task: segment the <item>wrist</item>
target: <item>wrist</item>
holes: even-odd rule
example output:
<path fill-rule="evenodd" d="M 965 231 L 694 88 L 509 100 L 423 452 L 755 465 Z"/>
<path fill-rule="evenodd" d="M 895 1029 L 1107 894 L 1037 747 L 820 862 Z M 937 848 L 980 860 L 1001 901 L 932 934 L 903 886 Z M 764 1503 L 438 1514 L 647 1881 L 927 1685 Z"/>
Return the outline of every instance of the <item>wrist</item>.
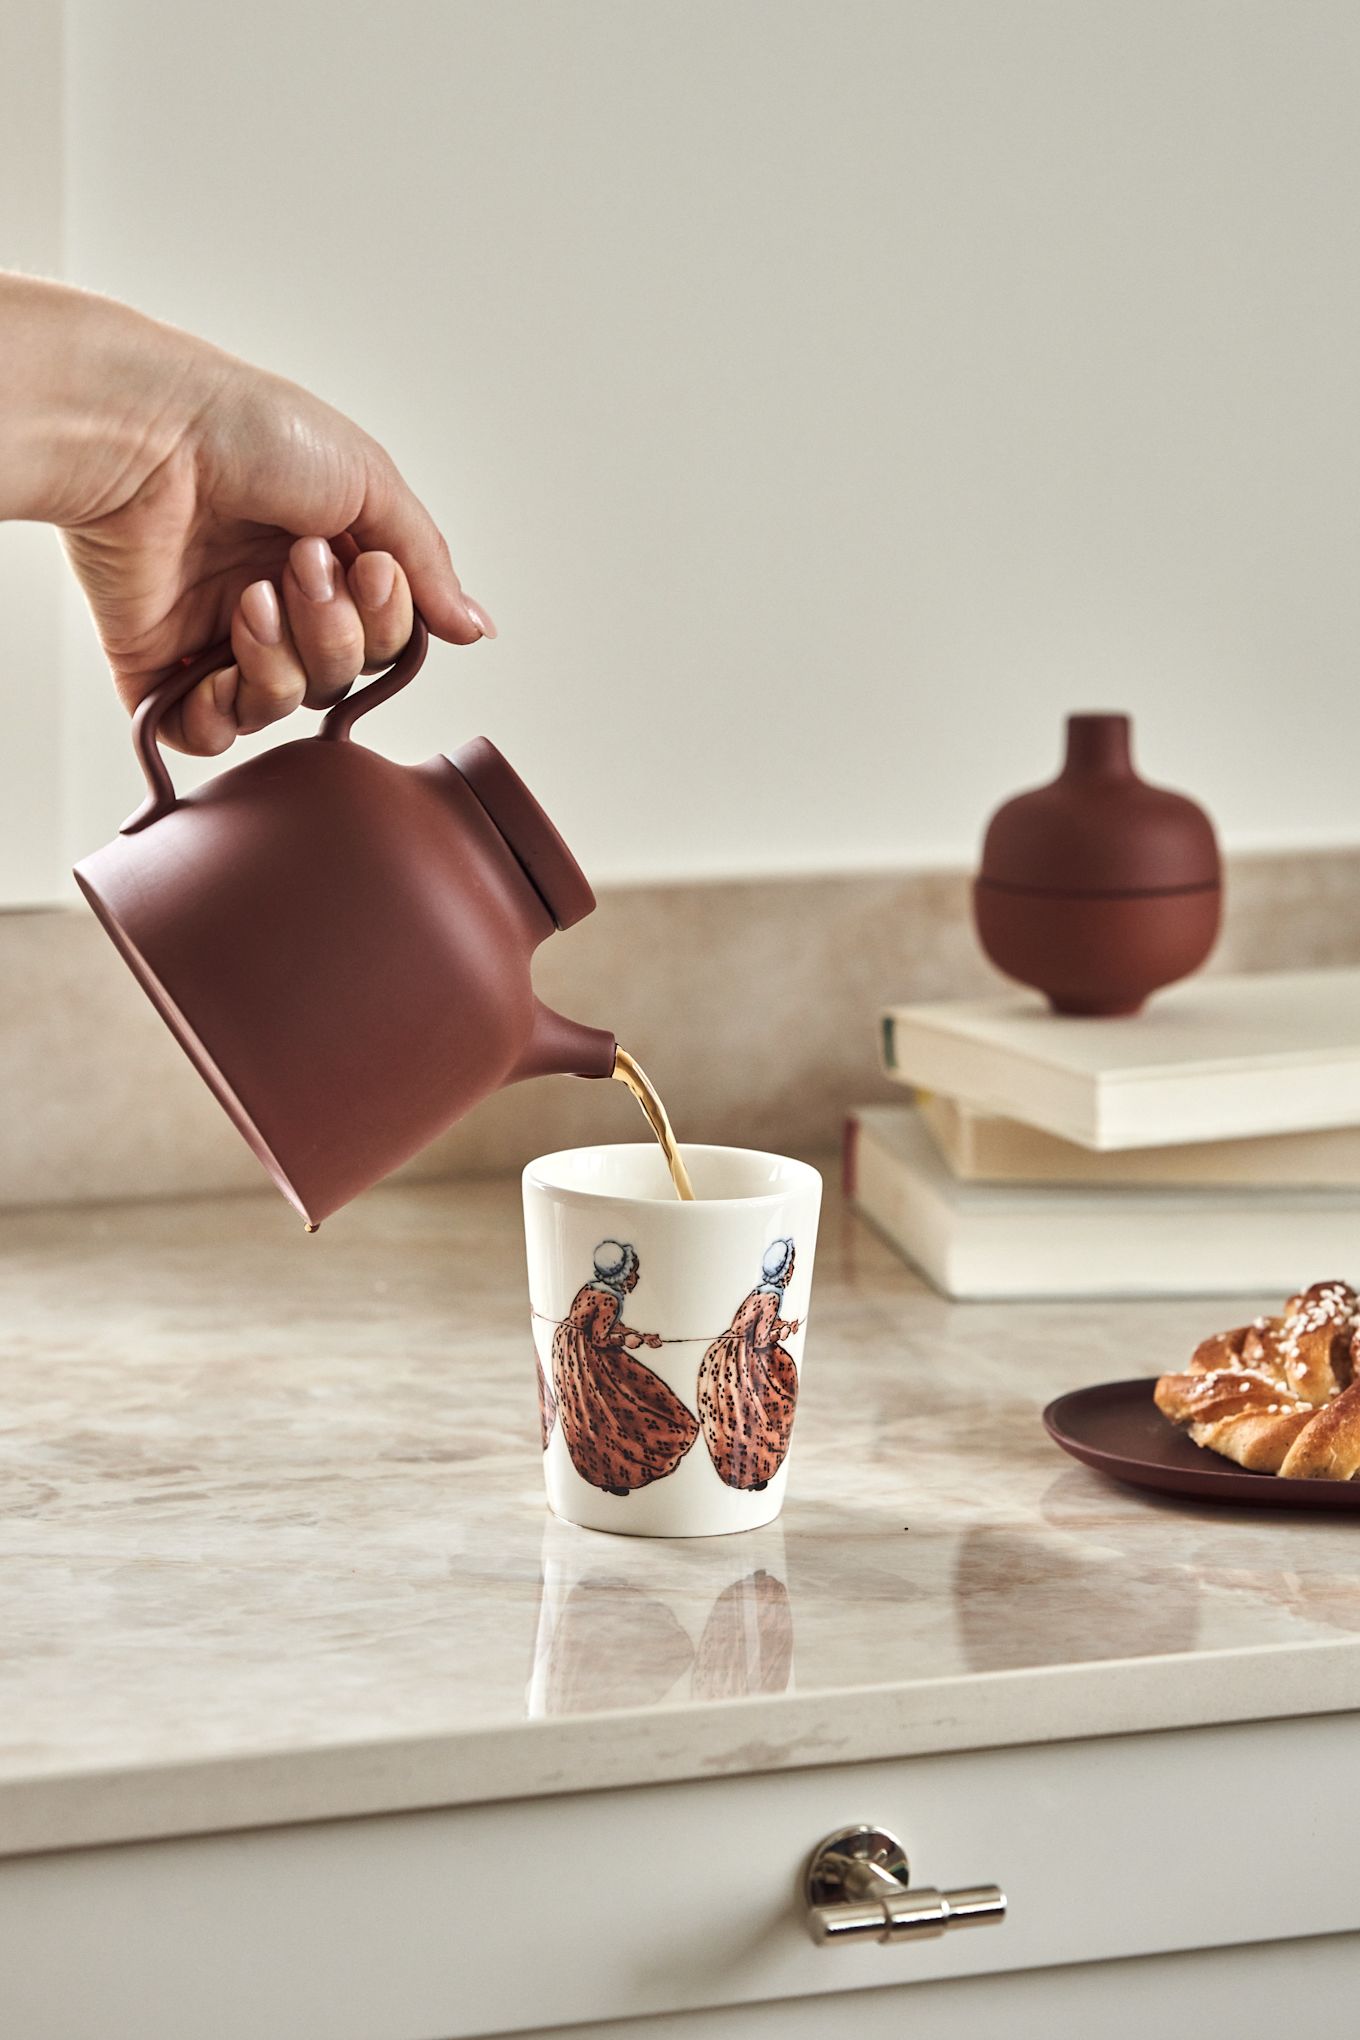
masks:
<path fill-rule="evenodd" d="M 110 299 L 43 280 L 0 275 L 0 330 L 7 371 L 0 397 L 0 517 L 44 521 L 70 528 L 93 520 L 129 499 L 183 436 L 206 397 L 208 357 L 215 357 L 220 377 L 229 365 L 225 356 Z"/>

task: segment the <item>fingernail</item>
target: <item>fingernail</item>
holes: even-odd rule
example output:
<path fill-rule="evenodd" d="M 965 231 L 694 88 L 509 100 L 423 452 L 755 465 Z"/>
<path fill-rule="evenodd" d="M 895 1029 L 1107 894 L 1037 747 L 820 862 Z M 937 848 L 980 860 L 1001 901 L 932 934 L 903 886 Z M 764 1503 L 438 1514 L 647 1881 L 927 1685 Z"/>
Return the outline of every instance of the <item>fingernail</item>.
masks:
<path fill-rule="evenodd" d="M 273 646 L 281 643 L 282 627 L 279 599 L 271 581 L 263 580 L 248 586 L 241 595 L 240 606 L 243 618 L 252 636 L 261 644 Z"/>
<path fill-rule="evenodd" d="M 464 607 L 485 638 L 494 640 L 498 635 L 497 627 L 487 611 L 473 599 L 464 594 L 462 598 Z"/>
<path fill-rule="evenodd" d="M 297 541 L 291 549 L 290 560 L 296 578 L 303 592 L 311 600 L 317 602 L 329 601 L 335 593 L 335 560 L 328 544 L 323 539 L 309 537 Z"/>
<path fill-rule="evenodd" d="M 234 714 L 239 683 L 239 670 L 235 665 L 218 671 L 213 678 L 212 686 L 214 702 L 218 712 L 225 716 Z M 257 634 L 251 624 L 252 634 Z"/>
<path fill-rule="evenodd" d="M 379 608 L 385 605 L 391 597 L 395 583 L 395 560 L 386 552 L 375 551 L 360 554 L 352 566 L 350 575 L 353 592 L 360 603 L 367 608 Z"/>

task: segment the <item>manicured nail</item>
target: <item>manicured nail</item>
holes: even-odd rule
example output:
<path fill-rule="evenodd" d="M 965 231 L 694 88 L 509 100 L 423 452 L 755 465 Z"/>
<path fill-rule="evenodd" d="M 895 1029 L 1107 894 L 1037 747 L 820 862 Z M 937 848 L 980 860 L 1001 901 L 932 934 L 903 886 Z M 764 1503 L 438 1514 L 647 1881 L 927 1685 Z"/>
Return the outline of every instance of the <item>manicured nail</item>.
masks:
<path fill-rule="evenodd" d="M 248 586 L 241 595 L 240 606 L 243 618 L 250 633 L 261 644 L 271 646 L 278 645 L 283 637 L 280 606 L 276 590 L 271 581 L 263 580 Z"/>
<path fill-rule="evenodd" d="M 219 713 L 225 716 L 234 714 L 239 684 L 239 669 L 234 665 L 219 671 L 214 675 L 212 684 L 214 703 Z"/>
<path fill-rule="evenodd" d="M 396 572 L 395 563 L 391 555 L 380 551 L 360 553 L 349 572 L 353 593 L 362 606 L 373 609 L 381 608 L 390 600 L 395 583 Z"/>
<path fill-rule="evenodd" d="M 289 554 L 294 574 L 304 594 L 311 600 L 318 603 L 329 601 L 335 593 L 335 559 L 325 539 L 309 537 L 296 541 Z"/>
<path fill-rule="evenodd" d="M 465 608 L 486 639 L 495 639 L 498 635 L 497 627 L 487 611 L 476 601 L 464 594 L 462 600 Z"/>

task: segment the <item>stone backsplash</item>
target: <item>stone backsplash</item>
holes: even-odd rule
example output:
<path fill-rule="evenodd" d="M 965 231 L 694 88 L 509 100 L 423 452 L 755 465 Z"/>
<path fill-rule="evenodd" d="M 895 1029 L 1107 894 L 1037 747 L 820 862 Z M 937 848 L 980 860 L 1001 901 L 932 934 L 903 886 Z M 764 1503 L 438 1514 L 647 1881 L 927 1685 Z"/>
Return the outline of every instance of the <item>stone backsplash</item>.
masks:
<path fill-rule="evenodd" d="M 847 1106 L 893 1094 L 877 1071 L 875 1015 L 883 1002 L 981 994 L 1000 985 L 971 935 L 966 876 L 942 872 L 629 886 L 604 892 L 595 916 L 541 950 L 535 979 L 542 998 L 577 1018 L 612 1027 L 660 1085 L 682 1137 L 813 1153 L 833 1145 Z M 185 1195 L 263 1187 L 260 1169 L 176 1047 L 88 911 L 75 907 L 0 915 L 0 1205 Z M 1360 849 L 1240 857 L 1229 862 L 1226 928 L 1211 968 L 1231 971 L 1360 963 Z M 533 1154 L 586 1141 L 641 1138 L 641 1120 L 622 1087 L 558 1077 L 501 1092 L 410 1165 L 422 1177 L 514 1171 Z"/>

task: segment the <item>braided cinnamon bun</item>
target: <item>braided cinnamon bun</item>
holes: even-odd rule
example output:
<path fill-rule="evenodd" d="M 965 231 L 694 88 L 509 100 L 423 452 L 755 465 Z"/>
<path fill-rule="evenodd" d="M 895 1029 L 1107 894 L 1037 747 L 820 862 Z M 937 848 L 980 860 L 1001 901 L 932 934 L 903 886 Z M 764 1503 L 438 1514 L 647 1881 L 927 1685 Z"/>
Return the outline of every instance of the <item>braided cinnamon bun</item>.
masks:
<path fill-rule="evenodd" d="M 1360 1295 L 1345 1282 L 1318 1283 L 1288 1299 L 1282 1313 L 1207 1339 L 1196 1349 L 1188 1372 L 1160 1377 L 1154 1392 L 1157 1407 L 1201 1446 L 1217 1452 L 1248 1469 L 1302 1478 L 1360 1478 Z"/>

